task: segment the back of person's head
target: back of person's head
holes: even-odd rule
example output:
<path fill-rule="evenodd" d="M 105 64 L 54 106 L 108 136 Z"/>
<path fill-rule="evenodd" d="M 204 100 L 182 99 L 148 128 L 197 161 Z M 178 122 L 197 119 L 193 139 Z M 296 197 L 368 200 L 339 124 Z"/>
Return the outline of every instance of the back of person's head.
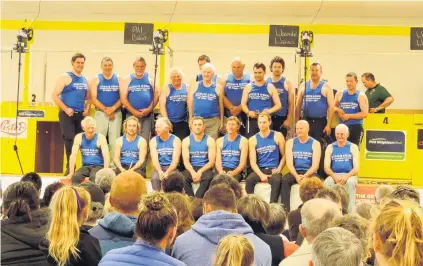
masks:
<path fill-rule="evenodd" d="M 42 199 L 41 204 L 44 207 L 48 207 L 55 192 L 64 186 L 64 184 L 60 182 L 55 182 L 51 184 L 50 184 L 46 187 L 44 191 L 44 195 Z"/>
<path fill-rule="evenodd" d="M 326 230 L 317 236 L 313 242 L 311 256 L 311 260 L 314 266 L 327 266 L 331 265 L 354 266 L 362 266 L 362 248 L 361 243 L 357 237 L 352 233 L 344 228 L 334 227 Z"/>
<path fill-rule="evenodd" d="M 229 234 L 220 240 L 216 250 L 216 256 L 214 266 L 252 266 L 254 263 L 254 247 L 248 238 L 242 235 L 233 234 Z"/>
<path fill-rule="evenodd" d="M 88 221 L 95 221 L 103 217 L 103 213 L 105 201 L 105 195 L 102 189 L 96 184 L 90 181 L 86 181 L 78 186 L 85 188 L 90 194 L 91 198 L 91 211 L 89 212 Z"/>
<path fill-rule="evenodd" d="M 232 177 L 226 174 L 220 174 L 213 178 L 213 179 L 210 184 L 210 188 L 211 187 L 218 184 L 225 184 L 229 186 L 233 191 L 237 200 L 239 200 L 243 195 L 243 191 L 241 185 Z"/>
<path fill-rule="evenodd" d="M 103 190 L 104 194 L 106 194 L 110 192 L 113 179 L 116 177 L 116 174 L 113 169 L 109 168 L 103 168 L 96 173 L 95 179 L 95 183 Z"/>
<path fill-rule="evenodd" d="M 375 191 L 375 199 L 376 203 L 380 203 L 382 199 L 386 198 L 391 196 L 394 189 L 392 186 L 388 185 L 380 185 Z"/>
<path fill-rule="evenodd" d="M 115 177 L 112 183 L 109 199 L 110 204 L 115 211 L 123 213 L 138 213 L 139 209 L 139 204 L 143 195 L 147 194 L 147 187 L 146 180 L 139 174 L 133 171 L 127 171 L 122 173 Z"/>
<path fill-rule="evenodd" d="M 243 197 L 237 202 L 237 206 L 238 212 L 247 222 L 251 222 L 260 224 L 265 228 L 267 227 L 270 215 L 270 208 L 268 203 L 263 200 L 260 196 L 252 194 Z"/>
<path fill-rule="evenodd" d="M 347 214 L 333 221 L 332 226 L 334 227 L 338 227 L 343 228 L 351 232 L 352 233 L 360 240 L 362 248 L 362 257 L 364 258 L 366 255 L 366 249 L 368 241 L 367 234 L 367 230 L 369 226 L 370 222 L 367 220 L 361 217 L 357 214 Z"/>
<path fill-rule="evenodd" d="M 40 176 L 36 173 L 34 172 L 30 172 L 28 173 L 27 173 L 22 177 L 20 181 L 28 181 L 33 183 L 38 192 L 40 192 L 42 187 L 42 180 Z"/>
<path fill-rule="evenodd" d="M 236 205 L 236 200 L 235 195 L 232 189 L 228 186 L 224 184 L 220 184 L 212 187 L 206 192 L 203 198 L 204 214 L 209 213 L 207 212 L 222 210 L 227 211 L 232 213 L 236 211 L 237 206 Z"/>
<path fill-rule="evenodd" d="M 187 196 L 180 193 L 174 192 L 170 192 L 172 193 L 167 193 L 165 194 L 171 205 L 173 206 L 177 213 L 178 218 L 178 222 L 177 233 L 176 237 L 180 235 L 189 230 L 194 223 L 194 218 L 192 217 L 191 206 Z"/>
<path fill-rule="evenodd" d="M 51 214 L 50 228 L 47 234 L 47 238 L 49 242 L 49 255 L 61 266 L 65 265 L 70 258 L 71 254 L 74 257 L 79 257 L 79 253 L 83 250 L 78 250 L 76 246 L 79 240 L 80 227 L 87 219 L 91 201 L 89 192 L 83 188 L 77 187 L 64 186 L 54 194 L 50 204 Z"/>
<path fill-rule="evenodd" d="M 316 195 L 315 198 L 324 199 L 330 200 L 331 201 L 340 206 L 340 207 L 342 211 L 342 204 L 341 199 L 338 192 L 335 191 L 329 188 L 323 188 L 325 189 L 321 189 Z"/>
<path fill-rule="evenodd" d="M 334 191 L 337 192 L 341 199 L 342 211 L 344 215 L 348 213 L 349 200 L 349 196 L 347 191 L 344 186 L 337 184 L 330 188 Z"/>
<path fill-rule="evenodd" d="M 3 217 L 14 220 L 20 217 L 27 218 L 29 222 L 32 220 L 31 211 L 39 209 L 39 203 L 38 192 L 33 183 L 29 182 L 21 181 L 12 184 L 8 186 L 3 195 L 3 200 L 2 207 Z"/>
<path fill-rule="evenodd" d="M 185 193 L 184 187 L 185 181 L 184 177 L 179 171 L 175 171 L 171 173 L 166 177 L 162 179 L 162 189 L 164 193 L 172 192 Z"/>
<path fill-rule="evenodd" d="M 308 200 L 315 198 L 316 194 L 321 190 L 324 189 L 324 184 L 321 179 L 316 177 L 311 177 L 313 178 L 308 178 L 303 181 L 300 186 L 300 198 L 304 204 Z"/>
<path fill-rule="evenodd" d="M 374 207 L 372 203 L 368 202 L 359 202 L 354 208 L 353 212 L 358 214 L 360 216 L 368 221 L 370 221 L 372 217 L 371 211 L 373 207 Z"/>
<path fill-rule="evenodd" d="M 270 209 L 268 225 L 267 224 L 266 231 L 267 233 L 273 235 L 280 235 L 285 229 L 286 221 L 287 217 L 284 209 L 282 205 L 277 203 L 273 203 L 269 204 Z"/>
<path fill-rule="evenodd" d="M 195 197 L 191 197 L 189 198 L 192 214 L 192 215 L 195 221 L 197 221 L 203 214 L 203 200 L 200 198 Z"/>
<path fill-rule="evenodd" d="M 391 195 L 393 199 L 408 200 L 413 200 L 418 204 L 420 204 L 420 196 L 419 192 L 415 190 L 409 186 L 403 185 L 399 185 L 401 186 L 397 186 Z"/>
<path fill-rule="evenodd" d="M 384 205 L 381 209 L 380 213 L 373 221 L 369 231 L 372 235 L 373 241 L 369 241 L 369 249 L 374 249 L 377 258 L 380 255 L 384 256 L 390 265 L 412 266 L 423 265 L 423 211 L 421 207 L 411 200 L 392 200 Z"/>
<path fill-rule="evenodd" d="M 337 204 L 329 200 L 325 199 L 316 198 L 306 202 L 301 209 L 302 224 L 300 226 L 300 230 L 304 237 L 310 241 L 312 241 L 316 237 L 322 232 L 331 226 L 332 222 L 342 216 L 342 213 Z"/>
<path fill-rule="evenodd" d="M 166 237 L 168 238 L 166 242 L 169 246 L 173 241 L 176 234 L 176 229 L 178 221 L 177 213 L 163 192 L 153 192 L 142 197 L 140 211 L 135 228 L 135 235 L 139 238 L 151 244 L 156 245 Z"/>

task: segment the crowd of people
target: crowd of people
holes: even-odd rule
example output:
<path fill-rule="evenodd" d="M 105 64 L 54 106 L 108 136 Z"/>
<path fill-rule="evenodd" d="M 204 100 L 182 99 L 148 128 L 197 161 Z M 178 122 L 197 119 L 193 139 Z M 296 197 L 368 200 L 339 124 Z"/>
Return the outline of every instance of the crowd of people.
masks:
<path fill-rule="evenodd" d="M 48 185 L 45 189 L 44 195 L 40 195 L 42 180 L 37 173 L 28 173 L 19 181 L 8 186 L 3 195 L 1 229 L 1 265 L 8 265 L 141 265 L 164 265 L 187 266 L 206 265 L 214 266 L 291 265 L 331 265 L 364 266 L 368 265 L 389 266 L 423 266 L 423 209 L 420 203 L 420 193 L 408 186 L 397 186 L 381 185 L 375 192 L 376 203 L 362 202 L 348 212 L 349 198 L 343 186 L 326 188 L 322 180 L 316 177 L 309 178 L 300 184 L 300 196 L 303 204 L 288 213 L 281 203 L 268 203 L 257 195 L 248 194 L 234 178 L 225 174 L 219 174 L 211 183 L 203 198 L 192 197 L 186 194 L 184 176 L 178 172 L 173 172 L 161 182 L 161 190 L 148 192 L 146 179 L 133 170 L 117 174 L 109 167 L 96 172 L 95 182 L 87 181 L 75 186 L 65 185 L 59 182 Z"/>

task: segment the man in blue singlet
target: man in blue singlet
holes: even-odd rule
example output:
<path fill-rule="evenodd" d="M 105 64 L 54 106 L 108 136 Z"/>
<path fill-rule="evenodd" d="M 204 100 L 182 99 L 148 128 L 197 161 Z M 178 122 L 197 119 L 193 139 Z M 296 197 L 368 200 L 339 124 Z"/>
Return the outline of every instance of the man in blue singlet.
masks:
<path fill-rule="evenodd" d="M 337 114 L 343 124 L 347 125 L 349 130 L 349 134 L 348 141 L 349 141 L 359 146 L 361 142 L 363 134 L 363 120 L 367 117 L 368 113 L 368 100 L 365 94 L 361 92 L 357 88 L 358 79 L 356 73 L 351 72 L 346 75 L 346 82 L 347 88 L 343 90 L 338 91 L 335 96 L 335 105 L 334 110 Z"/>
<path fill-rule="evenodd" d="M 248 139 L 242 136 L 238 133 L 240 126 L 240 121 L 236 116 L 232 116 L 227 119 L 226 126 L 227 134 L 216 141 L 216 145 L 217 149 L 216 154 L 216 169 L 219 174 L 226 174 L 234 178 L 239 182 L 242 180 L 242 173 L 246 167 L 248 155 Z"/>
<path fill-rule="evenodd" d="M 161 117 L 156 120 L 155 128 L 157 136 L 151 139 L 150 144 L 150 152 L 151 156 L 152 164 L 154 168 L 153 172 L 151 176 L 151 181 L 153 190 L 160 191 L 161 187 L 161 181 L 165 178 L 177 168 L 181 154 L 181 140 L 176 136 L 170 133 L 172 125 L 168 118 Z"/>
<path fill-rule="evenodd" d="M 71 154 L 75 136 L 82 131 L 81 122 L 83 119 L 89 112 L 91 104 L 90 101 L 90 94 L 88 88 L 88 83 L 86 78 L 82 73 L 85 62 L 85 55 L 77 53 L 71 58 L 72 67 L 72 71 L 67 72 L 58 78 L 52 96 L 53 101 L 57 104 L 60 109 L 59 114 L 59 122 L 64 141 L 67 162 L 65 176 L 69 174 L 70 170 L 69 165 L 69 158 Z M 88 102 L 85 104 L 85 99 Z M 73 172 L 76 169 L 72 169 Z"/>
<path fill-rule="evenodd" d="M 96 174 L 101 168 L 109 168 L 110 159 L 107 142 L 105 136 L 96 132 L 96 120 L 88 115 L 81 123 L 84 132 L 76 135 L 74 141 L 69 163 L 69 175 L 66 177 L 72 179 L 72 184 L 75 185 L 80 184 L 84 178 L 88 178 L 94 183 Z M 76 158 L 79 150 L 82 156 L 82 167 L 75 172 Z"/>
<path fill-rule="evenodd" d="M 268 83 L 265 79 L 266 70 L 266 66 L 262 63 L 255 63 L 253 68 L 255 81 L 254 81 L 249 84 L 244 88 L 241 102 L 241 106 L 243 111 L 247 116 L 247 122 L 246 137 L 249 138 L 253 136 L 260 131 L 257 123 L 258 113 L 265 112 L 271 115 L 275 113 L 281 109 L 281 105 L 278 93 L 276 89 L 273 84 Z"/>
<path fill-rule="evenodd" d="M 137 118 L 133 116 L 130 116 L 124 121 L 123 128 L 124 135 L 120 137 L 116 140 L 114 154 L 114 161 L 116 168 L 115 170 L 116 174 L 127 171 L 134 171 L 140 174 L 141 176 L 146 177 L 145 164 L 148 147 L 147 141 L 143 137 L 138 135 L 140 128 L 140 124 Z"/>
<path fill-rule="evenodd" d="M 188 123 L 188 112 L 187 101 L 188 85 L 183 82 L 183 74 L 181 70 L 177 68 L 171 70 L 170 77 L 171 83 L 167 84 L 164 86 L 160 95 L 160 112 L 161 116 L 166 117 L 171 121 L 173 130 L 172 129 L 172 133 L 180 139 L 182 140 L 190 134 Z"/>
<path fill-rule="evenodd" d="M 120 135 L 122 122 L 121 103 L 119 93 L 119 75 L 113 72 L 113 60 L 109 57 L 103 57 L 101 64 L 102 73 L 97 74 L 91 81 L 91 85 L 90 87 L 92 102 L 96 108 L 95 118 L 97 126 L 96 129 L 98 133 L 108 137 L 109 149 L 112 159 L 116 140 Z M 110 165 L 114 165 L 112 161 Z"/>
<path fill-rule="evenodd" d="M 275 87 L 278 93 L 280 99 L 281 105 L 281 109 L 272 115 L 272 129 L 281 132 L 286 138 L 287 134 L 287 130 L 291 127 L 294 109 L 295 94 L 292 83 L 283 76 L 285 68 L 285 63 L 284 59 L 276 55 L 270 62 L 271 77 L 267 77 L 267 82 L 272 83 Z"/>
<path fill-rule="evenodd" d="M 205 133 L 215 140 L 218 138 L 219 133 L 223 128 L 224 107 L 223 100 L 224 95 L 222 86 L 212 81 L 212 77 L 216 71 L 215 67 L 211 63 L 207 63 L 202 66 L 202 72 L 203 80 L 193 83 L 189 89 L 187 101 L 190 119 L 191 118 L 196 116 L 203 117 L 206 129 Z"/>
<path fill-rule="evenodd" d="M 357 145 L 348 141 L 349 129 L 345 124 L 340 124 L 335 128 L 336 141 L 328 146 L 325 153 L 325 171 L 328 176 L 325 181 L 325 186 L 330 187 L 339 184 L 345 186 L 349 195 L 349 201 L 348 212 L 351 212 L 355 205 L 356 193 L 356 187 L 358 180 L 357 176 L 359 169 L 359 150 Z"/>
<path fill-rule="evenodd" d="M 290 211 L 290 194 L 292 185 L 296 184 L 300 184 L 306 179 L 317 175 L 317 171 L 319 167 L 321 152 L 321 147 L 319 142 L 313 138 L 309 136 L 309 126 L 308 122 L 304 120 L 301 120 L 296 123 L 296 133 L 297 137 L 288 140 L 286 144 L 286 162 L 289 173 L 283 176 L 282 181 L 282 191 L 281 200 L 286 210 Z"/>
<path fill-rule="evenodd" d="M 246 114 L 242 112 L 241 103 L 242 95 L 244 87 L 249 84 L 251 80 L 250 75 L 244 72 L 245 65 L 239 57 L 235 57 L 232 61 L 231 65 L 232 73 L 227 74 L 222 80 L 221 84 L 224 89 L 224 97 L 225 117 L 236 116 L 241 122 L 241 126 L 239 132 L 243 137 L 245 134 L 245 130 L 247 118 Z"/>
<path fill-rule="evenodd" d="M 281 133 L 270 129 L 271 125 L 271 118 L 270 114 L 263 112 L 258 115 L 258 124 L 260 131 L 249 139 L 249 147 L 250 163 L 251 167 L 254 172 L 247 177 L 245 189 L 248 194 L 253 194 L 255 186 L 258 182 L 268 182 L 271 186 L 270 202 L 272 203 L 277 202 L 281 191 L 281 173 L 285 163 L 285 157 L 284 153 L 285 145 L 285 139 Z"/>
<path fill-rule="evenodd" d="M 205 55 L 200 55 L 197 61 L 199 67 L 200 73 L 197 74 L 195 80 L 197 82 L 201 81 L 203 80 L 202 71 L 202 66 L 206 64 L 207 63 L 211 63 L 209 56 Z M 221 76 L 216 73 L 214 73 L 212 77 L 212 81 L 216 83 L 221 83 Z"/>
<path fill-rule="evenodd" d="M 153 88 L 153 80 L 145 70 L 146 66 L 146 60 L 142 57 L 137 57 L 133 64 L 134 72 L 120 81 L 120 98 L 123 105 L 129 112 L 127 115 L 128 117 L 133 115 L 139 119 L 141 126 L 141 135 L 147 142 L 151 138 L 152 132 L 152 125 L 154 118 L 153 110 L 159 100 L 160 89 L 156 86 L 156 88 Z"/>
<path fill-rule="evenodd" d="M 194 196 L 192 185 L 192 183 L 201 183 L 195 194 L 195 197 L 202 198 L 208 189 L 213 176 L 212 168 L 214 167 L 216 154 L 216 147 L 214 139 L 205 134 L 205 127 L 204 120 L 200 117 L 193 117 L 190 122 L 191 128 L 191 135 L 184 139 L 182 143 L 182 149 L 183 161 L 186 169 L 183 173 L 185 180 L 185 192 L 190 196 Z"/>
<path fill-rule="evenodd" d="M 322 71 L 322 66 L 318 63 L 313 63 L 310 68 L 311 74 L 311 80 L 301 84 L 298 93 L 296 107 L 296 119 L 299 119 L 302 111 L 302 119 L 306 120 L 309 124 L 310 130 L 309 135 L 313 138 L 320 142 L 325 133 L 328 137 L 331 132 L 331 125 L 333 116 L 334 94 L 328 83 L 321 79 Z"/>

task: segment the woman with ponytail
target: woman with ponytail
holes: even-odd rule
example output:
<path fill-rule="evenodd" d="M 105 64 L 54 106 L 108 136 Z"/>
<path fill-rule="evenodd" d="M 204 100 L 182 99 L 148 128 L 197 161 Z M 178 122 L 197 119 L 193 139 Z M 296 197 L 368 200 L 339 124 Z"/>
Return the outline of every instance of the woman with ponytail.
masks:
<path fill-rule="evenodd" d="M 374 219 L 369 231 L 371 234 L 369 244 L 369 250 L 375 250 L 377 266 L 423 266 L 423 209 L 411 200 L 406 201 L 402 200 L 393 200 L 383 205 L 379 215 Z"/>
<path fill-rule="evenodd" d="M 254 249 L 253 245 L 249 240 L 249 239 L 242 235 L 230 234 L 223 238 L 219 243 L 217 247 L 216 253 L 215 266 L 252 266 L 254 263 Z"/>
<path fill-rule="evenodd" d="M 99 241 L 89 234 L 87 230 L 83 229 L 82 224 L 87 220 L 90 209 L 91 200 L 89 192 L 83 188 L 79 187 L 75 187 L 65 186 L 57 191 L 54 195 L 50 203 L 51 217 L 50 227 L 48 231 L 46 239 L 39 244 L 46 256 L 50 265 L 66 266 L 83 265 L 98 265 L 101 258 L 101 251 Z"/>
<path fill-rule="evenodd" d="M 41 210 L 39 204 L 38 192 L 33 183 L 29 182 L 16 182 L 7 187 L 3 195 L 2 213 L 3 219 L 1 222 L 1 265 L 45 265 L 47 260 L 38 246 L 40 240 L 44 238 L 48 228 L 48 218 L 49 214 L 48 210 Z"/>
<path fill-rule="evenodd" d="M 177 224 L 178 218 L 175 210 L 163 192 L 153 192 L 143 197 L 141 201 L 141 210 L 135 226 L 135 235 L 137 239 L 134 245 L 109 251 L 100 262 L 99 266 L 108 266 L 123 265 L 128 266 L 152 265 L 186 266 L 186 264 L 165 254 L 164 250 L 171 245 L 177 232 Z"/>

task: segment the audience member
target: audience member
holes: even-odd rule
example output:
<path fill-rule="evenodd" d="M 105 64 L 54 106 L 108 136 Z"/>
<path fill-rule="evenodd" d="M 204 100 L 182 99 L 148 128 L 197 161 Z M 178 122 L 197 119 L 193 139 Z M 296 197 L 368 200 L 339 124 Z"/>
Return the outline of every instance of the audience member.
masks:
<path fill-rule="evenodd" d="M 187 196 L 180 193 L 173 192 L 171 193 L 166 193 L 166 196 L 170 203 L 176 211 L 178 219 L 176 236 L 175 238 L 189 230 L 194 223 L 194 219 L 192 216 L 191 207 Z"/>
<path fill-rule="evenodd" d="M 394 190 L 394 189 L 392 186 L 388 185 L 381 185 L 376 189 L 375 194 L 375 199 L 376 203 L 380 203 L 382 199 L 386 198 L 387 197 L 391 196 L 391 195 Z"/>
<path fill-rule="evenodd" d="M 391 196 L 395 199 L 408 200 L 413 200 L 418 204 L 420 204 L 420 196 L 419 192 L 418 192 L 409 186 L 403 185 L 401 185 L 396 187 Z"/>
<path fill-rule="evenodd" d="M 332 189 L 324 188 L 325 189 L 321 189 L 318 193 L 317 192 L 315 198 L 326 199 L 331 201 L 337 204 L 338 205 L 340 210 L 342 211 L 342 203 L 341 198 L 337 192 Z"/>
<path fill-rule="evenodd" d="M 237 180 L 230 176 L 226 174 L 220 174 L 213 178 L 213 179 L 210 184 L 210 187 L 220 184 L 225 184 L 229 186 L 233 191 L 237 200 L 239 200 L 244 194 L 243 188 L 241 186 Z"/>
<path fill-rule="evenodd" d="M 162 180 L 162 188 L 163 192 L 167 193 L 170 192 L 176 192 L 180 193 L 185 194 L 184 185 L 185 185 L 185 181 L 184 177 L 180 172 L 176 171 L 174 171 L 164 178 Z"/>
<path fill-rule="evenodd" d="M 307 265 L 311 257 L 311 247 L 314 240 L 318 235 L 331 226 L 332 222 L 342 216 L 342 213 L 338 205 L 329 200 L 316 198 L 310 200 L 305 203 L 301 210 L 302 222 L 300 226 L 300 232 L 304 237 L 307 242 L 304 244 L 295 252 L 290 256 L 281 262 L 280 266 L 303 265 Z"/>
<path fill-rule="evenodd" d="M 42 180 L 40 176 L 36 173 L 34 172 L 31 172 L 27 173 L 22 177 L 20 181 L 27 181 L 32 182 L 37 190 L 39 195 L 40 195 L 42 186 Z"/>
<path fill-rule="evenodd" d="M 284 247 L 282 238 L 279 236 L 271 235 L 266 233 L 265 228 L 267 226 L 270 216 L 270 209 L 269 204 L 262 199 L 258 196 L 253 194 L 251 194 L 240 199 L 237 203 L 238 212 L 251 227 L 255 235 L 268 244 L 271 250 L 272 256 L 272 265 L 277 266 L 285 258 L 284 253 Z"/>
<path fill-rule="evenodd" d="M 160 192 L 152 192 L 142 198 L 141 209 L 136 222 L 135 233 L 137 240 L 133 245 L 117 249 L 112 250 L 104 256 L 99 265 L 102 266 L 128 265 L 126 266 L 137 265 L 157 265 L 182 266 L 186 264 L 177 260 L 164 253 L 164 250 L 172 244 L 177 232 L 178 217 L 176 211 L 167 199 L 164 193 Z"/>
<path fill-rule="evenodd" d="M 44 255 L 38 246 L 40 240 L 44 238 L 48 230 L 48 224 L 49 212 L 45 209 L 39 209 L 39 199 L 37 190 L 32 182 L 16 182 L 7 187 L 3 195 L 1 229 L 1 265 L 44 265 L 47 263 Z"/>
<path fill-rule="evenodd" d="M 199 198 L 194 197 L 190 197 L 190 203 L 191 207 L 192 215 L 195 221 L 197 221 L 203 214 L 203 200 Z"/>
<path fill-rule="evenodd" d="M 326 230 L 317 236 L 313 243 L 311 258 L 311 266 L 327 266 L 331 265 L 354 266 L 362 266 L 362 247 L 358 238 L 354 234 L 347 230 L 339 227 L 334 227 Z"/>
<path fill-rule="evenodd" d="M 213 258 L 217 245 L 222 238 L 229 234 L 235 233 L 243 235 L 250 239 L 253 243 L 255 248 L 255 265 L 271 265 L 271 252 L 269 246 L 255 235 L 252 229 L 244 220 L 242 216 L 236 213 L 236 199 L 233 191 L 227 185 L 222 184 L 211 187 L 205 194 L 203 201 L 204 214 L 192 227 L 192 228 L 177 238 L 174 245 L 172 256 L 180 260 L 190 266 L 196 266 L 198 265 L 209 266 L 213 265 Z"/>
<path fill-rule="evenodd" d="M 103 190 L 104 194 L 106 194 L 110 192 L 111 186 L 113 180 L 116 176 L 116 174 L 114 170 L 110 168 L 103 168 L 96 173 L 95 179 L 95 183 Z"/>
<path fill-rule="evenodd" d="M 94 183 L 90 181 L 86 181 L 78 186 L 85 188 L 90 194 L 91 198 L 91 204 L 90 208 L 91 208 L 90 212 L 89 212 L 87 221 L 83 225 L 86 230 L 88 230 L 92 228 L 97 225 L 97 220 L 102 218 L 103 217 L 103 213 L 105 201 L 105 196 L 103 191 L 99 186 Z"/>
<path fill-rule="evenodd" d="M 320 178 L 316 177 L 312 177 L 306 179 L 301 183 L 299 192 L 301 201 L 303 202 L 297 209 L 290 212 L 288 214 L 289 236 L 291 241 L 296 241 L 299 233 L 299 226 L 302 222 L 301 217 L 301 209 L 305 202 L 314 198 L 317 193 L 324 188 L 324 183 Z"/>
<path fill-rule="evenodd" d="M 348 193 L 345 187 L 341 185 L 337 184 L 335 185 L 334 185 L 330 188 L 334 191 L 337 192 L 340 197 L 341 201 L 342 209 L 343 216 L 344 215 L 352 211 L 352 208 L 351 210 L 349 209 L 350 207 L 355 205 L 356 204 L 351 205 L 349 202 L 350 198 Z M 355 196 L 354 199 L 355 201 Z"/>
<path fill-rule="evenodd" d="M 141 175 L 134 171 L 127 171 L 120 174 L 113 180 L 110 193 L 109 200 L 112 210 L 113 211 L 106 215 L 103 219 L 99 220 L 98 225 L 94 227 L 90 230 L 90 234 L 94 237 L 99 240 L 103 256 L 110 250 L 132 245 L 136 240 L 133 238 L 135 225 L 139 214 L 139 204 L 143 195 L 147 194 L 147 185 L 145 180 Z"/>
<path fill-rule="evenodd" d="M 51 200 L 55 192 L 57 191 L 64 186 L 64 184 L 60 182 L 55 182 L 51 184 L 50 184 L 46 187 L 44 191 L 44 195 L 41 201 L 41 207 L 49 207 Z"/>
<path fill-rule="evenodd" d="M 217 247 L 216 256 L 214 266 L 250 266 L 254 265 L 254 247 L 250 240 L 244 236 L 235 234 L 230 234 L 221 239 Z"/>
<path fill-rule="evenodd" d="M 383 206 L 379 215 L 374 219 L 369 231 L 371 234 L 371 239 L 369 239 L 369 249 L 374 249 L 378 266 L 389 266 L 393 265 L 412 266 L 423 265 L 423 243 L 422 239 L 423 233 L 423 212 L 422 208 L 411 200 L 406 201 L 402 200 L 392 200 Z"/>
<path fill-rule="evenodd" d="M 90 194 L 84 189 L 80 187 L 75 187 L 65 186 L 55 193 L 50 204 L 51 214 L 50 228 L 45 239 L 41 241 L 40 246 L 41 249 L 47 257 L 49 265 L 68 266 L 75 265 L 98 265 L 101 258 L 101 250 L 98 240 L 92 236 L 81 226 L 87 220 L 91 202 Z"/>
<path fill-rule="evenodd" d="M 354 208 L 353 213 L 357 213 L 360 216 L 368 221 L 369 221 L 372 219 L 372 215 L 371 211 L 373 207 L 373 204 L 369 202 L 359 202 Z"/>

